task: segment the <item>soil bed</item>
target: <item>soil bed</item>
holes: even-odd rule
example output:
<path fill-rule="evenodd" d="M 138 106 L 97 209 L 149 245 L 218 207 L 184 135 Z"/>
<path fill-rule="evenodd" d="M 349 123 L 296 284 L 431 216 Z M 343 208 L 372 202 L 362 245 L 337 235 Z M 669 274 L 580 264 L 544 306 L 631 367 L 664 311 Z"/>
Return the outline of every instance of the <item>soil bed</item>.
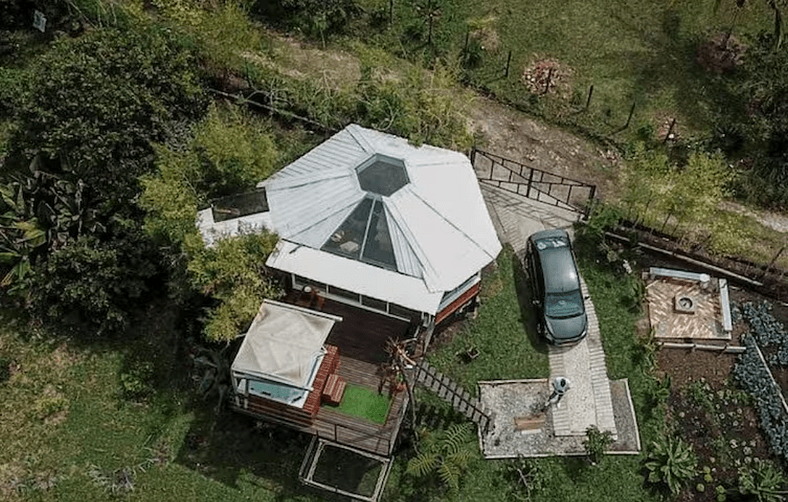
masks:
<path fill-rule="evenodd" d="M 662 348 L 658 353 L 657 362 L 659 375 L 671 377 L 672 387 L 668 400 L 667 421 L 674 429 L 677 435 L 690 443 L 698 457 L 698 470 L 709 467 L 712 481 L 704 480 L 701 474 L 691 481 L 676 500 L 682 501 L 715 501 L 715 487 L 720 484 L 729 489 L 735 488 L 740 470 L 758 459 L 774 459 L 758 426 L 757 413 L 751 398 L 739 389 L 731 374 L 738 355 L 712 352 Z M 763 296 L 741 289 L 731 288 L 731 301 L 737 303 L 763 301 Z M 739 319 L 733 326 L 731 345 L 741 345 L 741 336 L 747 329 L 746 324 Z M 785 324 L 788 319 L 788 309 L 776 303 L 772 314 Z M 788 372 L 780 370 L 780 384 L 785 388 Z M 704 484 L 705 490 L 701 493 L 695 488 L 698 483 Z"/>

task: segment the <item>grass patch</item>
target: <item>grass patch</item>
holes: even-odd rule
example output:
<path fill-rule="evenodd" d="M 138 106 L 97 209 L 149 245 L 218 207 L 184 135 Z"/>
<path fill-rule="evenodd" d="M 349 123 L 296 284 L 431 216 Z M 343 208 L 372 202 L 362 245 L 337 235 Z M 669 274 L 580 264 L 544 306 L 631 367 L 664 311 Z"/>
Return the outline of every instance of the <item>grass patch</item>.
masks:
<path fill-rule="evenodd" d="M 429 361 L 472 393 L 477 393 L 477 382 L 481 380 L 538 378 L 550 376 L 546 345 L 536 337 L 533 316 L 530 309 L 521 307 L 530 304 L 527 285 L 519 261 L 511 248 L 507 245 L 497 259 L 495 270 L 483 279 L 479 315 L 449 340 L 438 342 L 433 353 L 429 355 Z M 471 362 L 465 362 L 461 355 L 472 347 L 478 348 L 479 356 Z"/>
<path fill-rule="evenodd" d="M 427 44 L 426 9 L 420 8 L 421 3 L 399 3 L 395 9 L 394 24 L 383 29 L 366 26 L 366 39 L 394 49 L 399 55 L 415 60 L 428 61 L 435 57 L 458 61 L 467 41 L 474 64 L 465 68 L 464 77 L 469 84 L 490 90 L 504 101 L 554 122 L 579 128 L 593 135 L 621 139 L 634 136 L 639 127 L 648 123 L 655 131 L 666 117 L 677 117 L 681 134 L 709 132 L 714 125 L 714 111 L 726 105 L 720 79 L 704 71 L 696 62 L 697 49 L 700 43 L 730 28 L 736 9 L 735 2 L 722 3 L 715 16 L 711 2 L 670 1 L 663 2 L 612 0 L 575 0 L 523 4 L 517 0 L 493 0 L 485 2 L 461 2 L 457 0 L 435 0 L 439 16 L 433 24 L 432 45 Z M 522 78 L 525 69 L 542 59 L 553 59 L 570 69 L 560 94 L 531 93 Z M 747 3 L 739 13 L 734 28 L 734 35 L 746 42 L 761 30 L 770 31 L 773 17 L 765 2 Z M 369 12 L 385 10 L 385 0 L 361 0 Z M 633 101 L 636 105 L 635 117 L 627 132 L 616 134 L 626 122 Z M 590 110 L 583 112 L 590 84 L 594 90 Z M 504 74 L 510 52 L 511 58 L 509 76 Z"/>
<path fill-rule="evenodd" d="M 122 499 L 127 501 L 164 502 L 172 500 L 218 502 L 242 500 L 288 500 L 317 501 L 323 498 L 298 483 L 297 474 L 309 437 L 291 431 L 256 429 L 254 421 L 228 411 L 216 418 L 212 410 L 216 401 L 195 399 L 182 356 L 174 349 L 178 344 L 173 327 L 175 306 L 146 312 L 147 322 L 136 319 L 141 335 L 130 335 L 119 342 L 80 347 L 62 339 L 51 343 L 20 334 L 28 328 L 16 328 L 11 317 L 0 317 L 0 355 L 10 362 L 10 378 L 0 385 L 0 443 L 5 446 L 0 452 L 0 500 L 13 502 L 23 500 L 70 502 Z M 153 364 L 149 396 L 139 399 L 125 399 L 120 377 L 141 360 Z"/>
<path fill-rule="evenodd" d="M 387 395 L 378 393 L 364 387 L 348 384 L 347 383 L 341 403 L 336 410 L 345 414 L 362 418 L 378 424 L 384 424 L 389 410 L 391 400 Z"/>

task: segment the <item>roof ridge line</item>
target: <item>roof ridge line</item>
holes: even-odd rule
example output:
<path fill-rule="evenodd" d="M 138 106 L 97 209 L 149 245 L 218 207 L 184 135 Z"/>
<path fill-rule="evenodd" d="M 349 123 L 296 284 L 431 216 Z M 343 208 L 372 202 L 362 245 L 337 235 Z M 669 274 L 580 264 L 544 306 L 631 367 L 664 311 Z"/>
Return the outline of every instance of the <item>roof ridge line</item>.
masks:
<path fill-rule="evenodd" d="M 420 200 L 432 211 L 440 217 L 449 224 L 452 228 L 456 229 L 459 233 L 465 237 L 476 247 L 493 260 L 497 257 L 492 255 L 465 232 L 458 227 L 454 222 L 445 217 L 445 215 L 443 214 L 430 204 L 419 194 L 415 190 L 411 190 L 416 198 Z"/>

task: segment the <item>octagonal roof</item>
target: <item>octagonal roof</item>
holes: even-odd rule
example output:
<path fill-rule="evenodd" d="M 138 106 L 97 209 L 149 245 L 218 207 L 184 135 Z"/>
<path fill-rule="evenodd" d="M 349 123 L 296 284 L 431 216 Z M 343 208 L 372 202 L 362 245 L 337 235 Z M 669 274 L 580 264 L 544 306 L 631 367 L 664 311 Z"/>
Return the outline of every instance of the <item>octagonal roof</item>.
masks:
<path fill-rule="evenodd" d="M 451 291 L 495 258 L 501 248 L 485 205 L 470 160 L 461 153 L 425 145 L 415 147 L 402 138 L 354 125 L 350 125 L 282 170 L 269 180 L 266 186 L 273 224 L 282 239 L 317 250 L 421 279 L 430 292 Z"/>

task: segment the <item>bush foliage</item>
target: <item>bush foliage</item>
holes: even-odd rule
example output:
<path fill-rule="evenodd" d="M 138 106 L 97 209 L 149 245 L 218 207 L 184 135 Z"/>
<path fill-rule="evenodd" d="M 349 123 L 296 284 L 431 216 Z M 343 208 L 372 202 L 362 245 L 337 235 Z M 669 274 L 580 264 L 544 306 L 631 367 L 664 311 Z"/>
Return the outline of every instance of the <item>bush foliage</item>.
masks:
<path fill-rule="evenodd" d="M 204 115 L 207 101 L 194 69 L 194 56 L 167 32 L 140 25 L 137 30 L 95 29 L 77 38 L 59 37 L 48 51 L 33 61 L 28 69 L 27 92 L 21 93 L 11 104 L 16 121 L 0 181 L 3 186 L 3 200 L 0 204 L 4 224 L 0 231 L 0 245 L 4 260 L 4 292 L 23 296 L 33 313 L 48 321 L 86 329 L 90 335 L 104 335 L 124 329 L 129 310 L 137 306 L 159 272 L 157 252 L 141 229 L 141 215 L 134 202 L 140 191 L 137 177 L 153 169 L 153 142 L 167 142 L 177 135 L 181 125 Z M 19 76 L 4 74 L 18 83 Z"/>
<path fill-rule="evenodd" d="M 212 299 L 203 330 L 210 340 L 226 340 L 234 338 L 253 318 L 264 298 L 277 297 L 278 291 L 266 275 L 264 264 L 277 241 L 277 236 L 268 233 L 243 235 L 237 238 L 222 239 L 211 248 L 206 248 L 196 226 L 198 206 L 205 206 L 212 197 L 246 190 L 268 177 L 279 163 L 279 152 L 272 137 L 262 123 L 233 106 L 222 107 L 212 106 L 206 118 L 195 126 L 192 139 L 184 148 L 176 149 L 162 145 L 157 146 L 157 173 L 142 177 L 143 193 L 138 204 L 146 211 L 145 228 L 149 235 L 170 249 L 172 268 L 183 267 L 182 271 L 173 270 L 171 285 L 173 295 L 185 300 L 193 292 Z"/>

